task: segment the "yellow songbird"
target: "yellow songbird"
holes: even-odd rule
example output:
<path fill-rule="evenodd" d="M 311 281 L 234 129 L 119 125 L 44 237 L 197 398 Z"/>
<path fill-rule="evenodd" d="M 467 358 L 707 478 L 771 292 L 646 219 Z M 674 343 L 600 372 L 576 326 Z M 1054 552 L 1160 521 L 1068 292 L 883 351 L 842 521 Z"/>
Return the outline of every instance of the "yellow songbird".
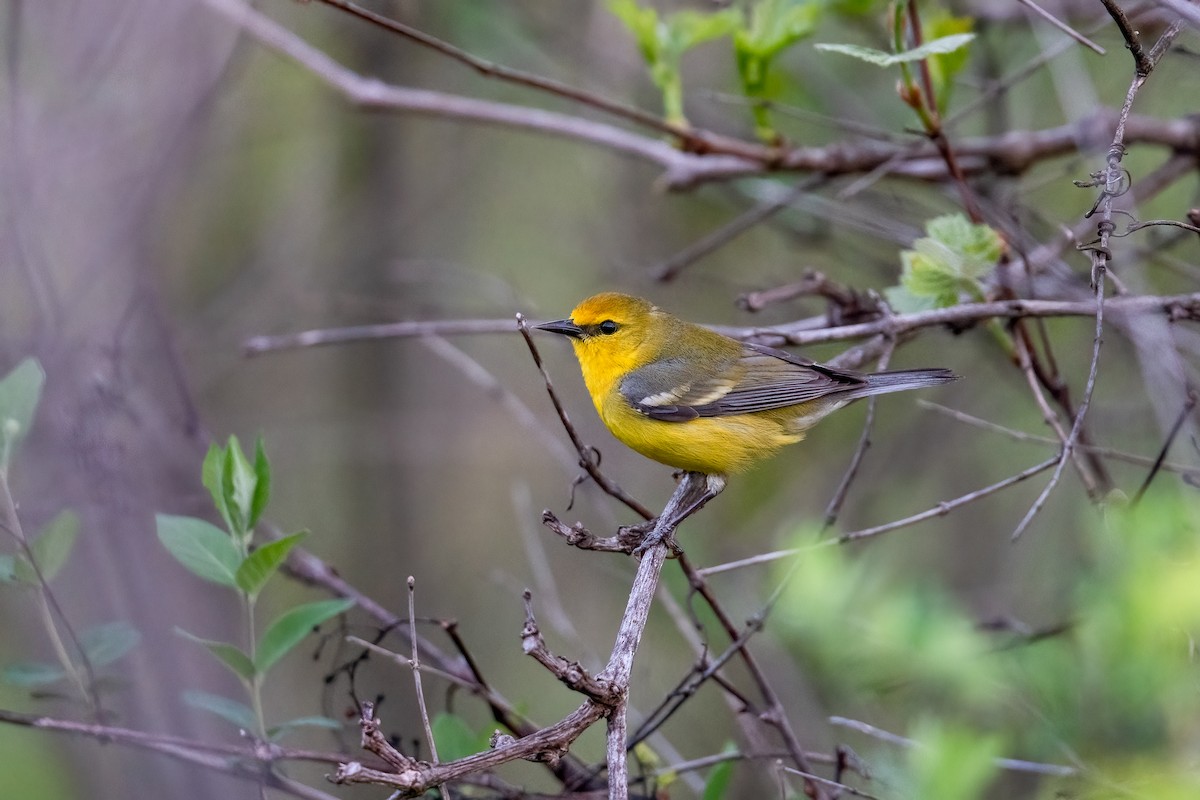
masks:
<path fill-rule="evenodd" d="M 710 475 L 710 495 L 720 491 L 728 474 L 741 471 L 804 437 L 805 431 L 828 414 L 857 399 L 872 395 L 944 384 L 958 377 L 946 369 L 900 370 L 866 374 L 825 366 L 779 349 L 739 341 L 678 318 L 643 299 L 619 293 L 602 293 L 582 301 L 566 319 L 540 324 L 537 328 L 570 337 L 588 390 L 601 419 L 618 440 L 647 457 L 672 467 Z"/>

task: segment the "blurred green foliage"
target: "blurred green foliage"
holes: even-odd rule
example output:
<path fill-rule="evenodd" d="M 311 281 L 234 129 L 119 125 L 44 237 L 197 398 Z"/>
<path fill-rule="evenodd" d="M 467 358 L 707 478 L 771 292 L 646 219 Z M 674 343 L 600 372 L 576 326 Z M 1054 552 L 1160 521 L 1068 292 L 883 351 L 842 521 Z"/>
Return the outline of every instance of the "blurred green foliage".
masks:
<path fill-rule="evenodd" d="M 794 535 L 801 552 L 779 577 L 788 583 L 776 617 L 796 653 L 838 708 L 859 706 L 904 722 L 904 734 L 916 742 L 904 758 L 881 756 L 890 768 L 878 779 L 906 797 L 982 798 L 995 776 L 1003 742 L 1022 760 L 1073 765 L 1079 777 L 1055 780 L 1088 797 L 1103 797 L 1113 786 L 1142 784 L 1154 776 L 1155 786 L 1175 786 L 1165 797 L 1184 797 L 1200 780 L 1192 754 L 1200 743 L 1200 697 L 1196 643 L 1200 634 L 1200 497 L 1164 486 L 1130 509 L 1117 500 L 1107 508 L 1103 525 L 1085 521 L 1084 559 L 1076 573 L 1063 572 L 1075 600 L 1063 624 L 1044 634 L 987 630 L 965 612 L 935 580 L 902 579 L 871 550 L 854 556 L 848 550 L 815 540 L 810 530 Z"/>

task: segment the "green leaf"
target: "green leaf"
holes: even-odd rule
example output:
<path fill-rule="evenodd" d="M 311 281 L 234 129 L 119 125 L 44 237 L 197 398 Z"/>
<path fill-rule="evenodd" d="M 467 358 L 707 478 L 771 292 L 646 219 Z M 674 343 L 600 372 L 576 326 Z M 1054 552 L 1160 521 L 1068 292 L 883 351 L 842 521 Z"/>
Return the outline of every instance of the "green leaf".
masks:
<path fill-rule="evenodd" d="M 12 455 L 21 441 L 28 433 L 38 406 L 45 379 L 44 371 L 35 358 L 26 358 L 0 380 L 0 470 L 6 469 Z"/>
<path fill-rule="evenodd" d="M 813 46 L 819 50 L 844 54 L 882 67 L 886 67 L 921 60 L 937 54 L 951 53 L 964 47 L 976 37 L 974 33 L 965 33 L 946 36 L 931 40 L 916 48 L 899 53 L 891 53 L 871 48 L 850 44 L 818 43 Z"/>
<path fill-rule="evenodd" d="M 74 545 L 79 527 L 78 517 L 72 511 L 63 511 L 50 521 L 31 543 L 30 547 L 42 579 L 48 582 L 57 574 L 66 561 Z M 15 577 L 22 582 L 33 584 L 39 583 L 38 574 L 29 563 L 24 555 L 15 560 Z"/>
<path fill-rule="evenodd" d="M 761 0 L 751 7 L 748 21 L 735 36 L 735 48 L 738 53 L 752 54 L 764 60 L 772 59 L 785 49 L 813 32 L 821 14 L 821 3 L 814 0 Z"/>
<path fill-rule="evenodd" d="M 687 124 L 683 112 L 683 95 L 681 60 L 685 52 L 702 43 L 732 33 L 740 23 L 740 15 L 733 8 L 710 13 L 686 10 L 662 16 L 653 8 L 640 6 L 635 0 L 609 0 L 608 7 L 634 36 L 652 79 L 663 95 L 664 112 L 668 121 L 678 124 Z"/>
<path fill-rule="evenodd" d="M 284 561 L 292 549 L 306 536 L 307 532 L 302 531 L 271 542 L 264 545 L 248 555 L 237 569 L 236 576 L 237 585 L 250 597 L 256 597 L 266 583 Z"/>
<path fill-rule="evenodd" d="M 205 457 L 202 468 L 202 484 L 209 489 L 215 506 L 230 531 L 234 531 L 234 525 L 225 497 L 224 487 L 225 481 L 224 474 L 225 452 L 217 443 L 212 443 Z"/>
<path fill-rule="evenodd" d="M 304 727 L 314 727 L 333 730 L 339 730 L 343 727 L 341 723 L 334 719 L 322 716 L 311 716 L 293 719 L 268 728 L 267 735 L 271 741 L 278 741 L 297 729 Z"/>
<path fill-rule="evenodd" d="M 230 511 L 234 524 L 234 532 L 244 539 L 250 530 L 250 517 L 257 480 L 254 469 L 245 455 L 236 436 L 230 436 L 225 452 L 224 475 L 224 487 L 226 504 Z"/>
<path fill-rule="evenodd" d="M 117 661 L 139 644 L 141 637 L 139 631 L 126 621 L 115 621 L 94 626 L 82 632 L 80 636 L 80 643 L 90 662 L 93 667 L 101 667 Z"/>
<path fill-rule="evenodd" d="M 431 729 L 436 746 L 439 760 L 445 762 L 459 759 L 487 750 L 486 741 L 479 735 L 459 716 L 447 713 L 438 713 L 431 722 Z"/>
<path fill-rule="evenodd" d="M 56 664 L 27 662 L 8 665 L 0 673 L 0 680 L 11 685 L 26 687 L 46 686 L 64 679 L 66 674 L 62 667 Z"/>
<path fill-rule="evenodd" d="M 259 436 L 256 441 L 254 466 L 255 484 L 250 510 L 249 527 L 254 528 L 269 502 L 271 489 L 271 477 L 270 464 L 265 452 L 263 439 Z"/>
<path fill-rule="evenodd" d="M 160 541 L 183 566 L 199 577 L 218 584 L 237 588 L 236 574 L 243 559 L 229 535 L 206 521 L 190 517 L 158 514 L 156 518 L 157 535 Z"/>
<path fill-rule="evenodd" d="M 253 710 L 244 703 L 213 694 L 197 690 L 187 690 L 182 694 L 182 699 L 188 706 L 209 712 L 231 723 L 240 730 L 251 731 L 256 730 L 258 724 Z"/>
<path fill-rule="evenodd" d="M 928 61 L 930 72 L 938 102 L 939 110 L 944 112 L 948 105 L 956 76 L 965 67 L 969 53 L 967 48 L 960 48 L 951 52 L 934 55 Z M 943 10 L 932 13 L 927 19 L 924 26 L 926 35 L 936 39 L 952 35 L 971 33 L 974 23 L 973 19 L 966 17 L 956 17 Z"/>
<path fill-rule="evenodd" d="M 1000 755 L 1001 738 L 975 730 L 947 726 L 943 723 L 926 720 L 919 723 L 912 735 L 921 744 L 906 751 L 914 797 L 933 798 L 955 798 L 959 800 L 973 800 L 981 797 L 998 768 L 994 760 Z"/>
<path fill-rule="evenodd" d="M 316 626 L 354 606 L 355 600 L 348 598 L 311 602 L 291 609 L 283 614 L 268 627 L 260 640 L 255 665 L 259 673 L 265 673 L 282 657 L 302 641 Z"/>
<path fill-rule="evenodd" d="M 16 578 L 16 562 L 13 555 L 4 554 L 0 554 L 0 583 L 13 583 Z"/>
<path fill-rule="evenodd" d="M 176 633 L 207 648 L 209 652 L 224 664 L 240 678 L 249 683 L 255 679 L 257 672 L 249 656 L 240 649 L 232 644 L 201 638 L 177 627 Z"/>
<path fill-rule="evenodd" d="M 702 796 L 702 800 L 722 800 L 726 796 L 733 773 L 733 761 L 724 761 L 715 766 L 708 774 L 705 783 L 704 791 Z"/>

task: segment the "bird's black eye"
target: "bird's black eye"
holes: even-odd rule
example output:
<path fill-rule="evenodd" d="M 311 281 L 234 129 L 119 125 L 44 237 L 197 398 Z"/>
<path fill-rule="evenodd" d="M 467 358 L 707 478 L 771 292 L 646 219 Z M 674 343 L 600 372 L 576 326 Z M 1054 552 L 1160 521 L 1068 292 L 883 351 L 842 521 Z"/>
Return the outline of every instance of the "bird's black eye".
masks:
<path fill-rule="evenodd" d="M 611 320 L 605 320 L 598 325 L 600 332 L 606 335 L 614 334 L 618 329 L 618 324 Z"/>

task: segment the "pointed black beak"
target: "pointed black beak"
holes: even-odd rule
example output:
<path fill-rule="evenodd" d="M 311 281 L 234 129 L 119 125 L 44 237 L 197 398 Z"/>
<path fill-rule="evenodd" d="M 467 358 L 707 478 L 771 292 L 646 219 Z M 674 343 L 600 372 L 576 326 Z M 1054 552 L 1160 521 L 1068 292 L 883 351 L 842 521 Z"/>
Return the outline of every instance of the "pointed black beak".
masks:
<path fill-rule="evenodd" d="M 537 329 L 543 330 L 563 335 L 577 339 L 583 338 L 583 330 L 569 318 L 560 320 L 548 322 L 534 326 Z"/>

